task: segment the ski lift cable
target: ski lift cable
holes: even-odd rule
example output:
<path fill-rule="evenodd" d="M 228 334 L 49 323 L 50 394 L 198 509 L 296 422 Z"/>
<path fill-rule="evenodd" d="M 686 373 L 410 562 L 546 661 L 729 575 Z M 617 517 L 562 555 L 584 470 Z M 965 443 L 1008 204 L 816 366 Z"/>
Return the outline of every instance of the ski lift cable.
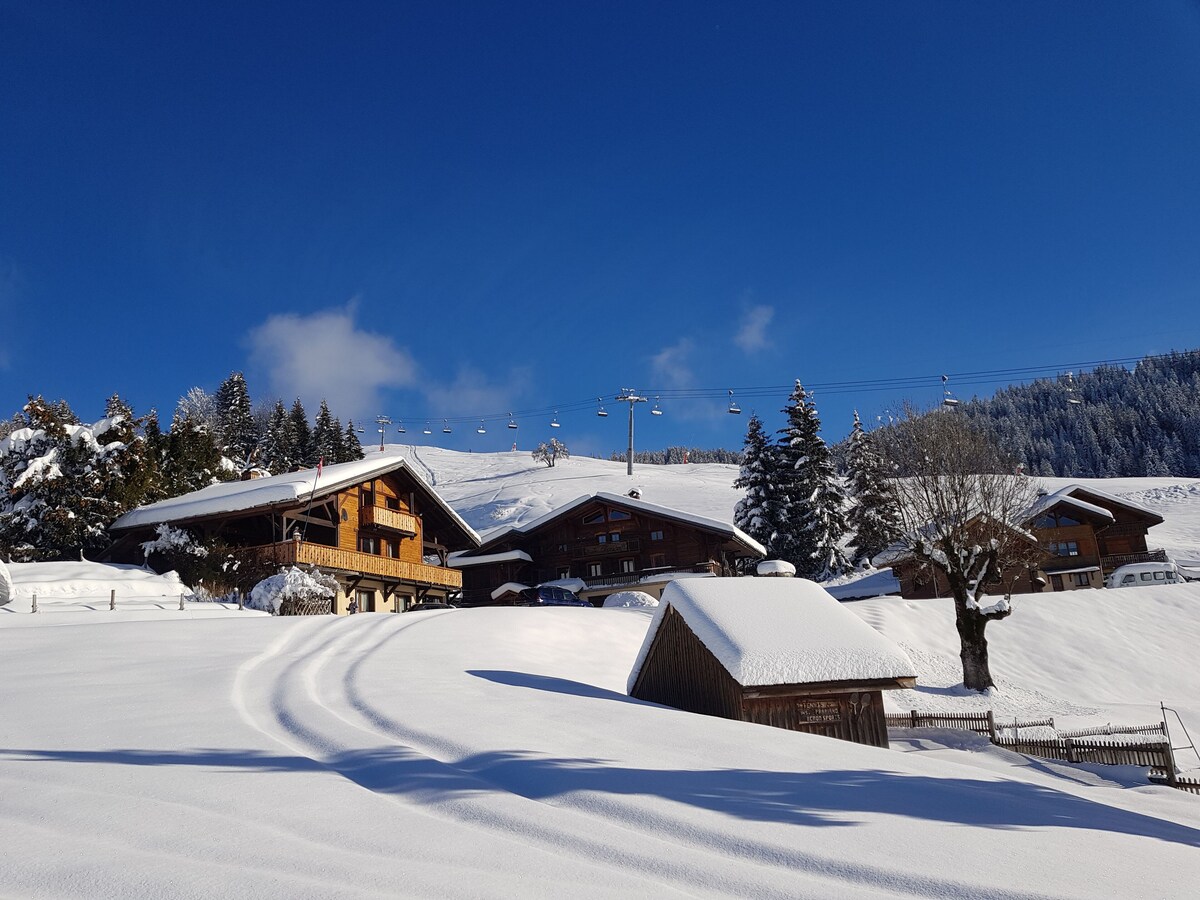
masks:
<path fill-rule="evenodd" d="M 960 388 L 990 385 L 1002 379 L 1015 386 L 1051 377 L 1067 368 L 1075 372 L 1102 367 L 1122 366 L 1169 358 L 1171 353 L 1088 360 L 1062 363 L 944 373 Z M 552 418 L 552 427 L 560 427 L 559 416 L 588 409 L 597 410 L 596 404 L 604 405 L 602 396 L 500 413 L 442 416 L 445 426 L 495 421 L 515 424 L 523 420 Z M 828 395 L 925 389 L 941 380 L 939 375 L 916 375 L 857 380 L 805 382 L 806 389 Z M 716 400 L 728 397 L 729 388 L 660 388 L 647 391 L 655 396 L 657 403 L 683 400 L 692 401 Z M 793 381 L 785 384 L 759 385 L 732 388 L 739 397 L 777 397 L 793 390 L 795 385 Z"/>

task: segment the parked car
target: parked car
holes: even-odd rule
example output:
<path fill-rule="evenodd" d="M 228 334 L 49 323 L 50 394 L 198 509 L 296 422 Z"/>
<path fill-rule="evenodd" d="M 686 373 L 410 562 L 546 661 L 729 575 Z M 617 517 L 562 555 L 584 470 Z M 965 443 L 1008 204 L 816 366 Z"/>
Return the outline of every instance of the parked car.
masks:
<path fill-rule="evenodd" d="M 1107 588 L 1117 588 L 1180 583 L 1186 581 L 1178 572 L 1174 563 L 1150 562 L 1123 565 L 1114 570 L 1107 578 L 1106 583 Z"/>
<path fill-rule="evenodd" d="M 426 601 L 414 605 L 408 608 L 405 612 L 415 612 L 450 609 L 457 609 L 458 607 L 453 604 L 443 602 L 431 601 Z"/>
<path fill-rule="evenodd" d="M 592 604 L 580 598 L 572 591 L 557 586 L 540 586 L 533 588 L 528 588 L 519 592 L 515 604 L 519 606 L 570 606 L 591 608 Z"/>

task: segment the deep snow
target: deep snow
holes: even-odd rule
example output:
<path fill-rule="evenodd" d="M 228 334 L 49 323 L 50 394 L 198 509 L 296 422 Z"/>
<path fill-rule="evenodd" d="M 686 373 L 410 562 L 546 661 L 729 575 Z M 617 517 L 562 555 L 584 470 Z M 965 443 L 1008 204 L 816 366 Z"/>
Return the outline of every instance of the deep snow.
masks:
<path fill-rule="evenodd" d="M 187 607 L 0 615 L 0 895 L 26 897 L 448 897 L 673 896 L 838 897 L 1170 897 L 1190 895 L 1200 875 L 1200 798 L 1144 783 L 1144 772 L 1123 767 L 1074 767 L 1016 756 L 957 733 L 898 733 L 890 751 L 671 710 L 631 700 L 623 690 L 653 610 L 497 609 L 283 619 L 214 604 Z M 1200 725 L 1200 682 L 1190 661 L 1200 635 L 1200 585 L 1018 597 L 1014 616 L 989 628 L 999 691 L 989 698 L 959 697 L 948 603 L 878 598 L 844 606 L 906 649 L 920 680 L 914 692 L 888 692 L 894 707 L 947 708 L 986 701 L 1002 716 L 1051 714 L 1074 721 L 1153 721 L 1160 697 L 1179 707 L 1195 733 Z M 631 480 L 619 464 L 579 459 L 537 469 L 525 454 L 455 454 L 423 448 L 412 459 L 476 529 L 525 521 L 585 492 L 641 486 L 648 501 L 727 521 L 737 500 L 731 466 L 639 467 Z M 1163 511 L 1168 523 L 1151 531 L 1152 544 L 1196 555 L 1200 494 L 1184 479 L 1137 479 L 1101 485 Z"/>

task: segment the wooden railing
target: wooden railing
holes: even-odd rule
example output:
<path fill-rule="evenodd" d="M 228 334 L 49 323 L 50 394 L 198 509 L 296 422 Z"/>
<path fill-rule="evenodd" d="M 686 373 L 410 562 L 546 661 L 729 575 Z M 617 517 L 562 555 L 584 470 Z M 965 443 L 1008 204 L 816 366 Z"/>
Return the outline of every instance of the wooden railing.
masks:
<path fill-rule="evenodd" d="M 355 572 L 409 582 L 461 589 L 463 576 L 459 570 L 416 563 L 302 541 L 287 541 L 253 548 L 267 558 L 282 565 L 306 564 L 318 566 L 322 569 Z"/>
<path fill-rule="evenodd" d="M 582 577 L 589 588 L 628 585 L 638 583 L 644 579 L 648 579 L 658 576 L 666 577 L 673 573 L 716 573 L 716 564 L 710 563 L 701 563 L 691 566 L 660 568 L 588 577 Z"/>
<path fill-rule="evenodd" d="M 1166 550 L 1159 549 L 1126 554 L 1110 555 L 1102 557 L 1101 561 L 1105 574 L 1110 574 L 1115 569 L 1123 565 L 1138 563 L 1159 562 L 1168 562 Z"/>
<path fill-rule="evenodd" d="M 416 517 L 399 511 L 375 506 L 365 506 L 360 509 L 360 526 L 387 529 L 410 535 L 415 535 L 419 533 L 418 523 Z"/>

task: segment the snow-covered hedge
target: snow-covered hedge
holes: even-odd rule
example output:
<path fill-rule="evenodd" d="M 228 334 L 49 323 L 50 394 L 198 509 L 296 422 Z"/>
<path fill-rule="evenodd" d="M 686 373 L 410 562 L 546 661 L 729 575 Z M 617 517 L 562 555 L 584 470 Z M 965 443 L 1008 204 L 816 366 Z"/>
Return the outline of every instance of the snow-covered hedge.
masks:
<path fill-rule="evenodd" d="M 294 566 L 261 581 L 251 590 L 247 606 L 279 615 L 308 615 L 329 613 L 331 608 L 330 602 L 337 593 L 337 584 L 334 578 L 315 569 L 307 572 Z"/>
<path fill-rule="evenodd" d="M 639 591 L 623 591 L 607 596 L 602 607 L 607 608 L 652 608 L 659 606 L 659 600 L 647 593 Z"/>

